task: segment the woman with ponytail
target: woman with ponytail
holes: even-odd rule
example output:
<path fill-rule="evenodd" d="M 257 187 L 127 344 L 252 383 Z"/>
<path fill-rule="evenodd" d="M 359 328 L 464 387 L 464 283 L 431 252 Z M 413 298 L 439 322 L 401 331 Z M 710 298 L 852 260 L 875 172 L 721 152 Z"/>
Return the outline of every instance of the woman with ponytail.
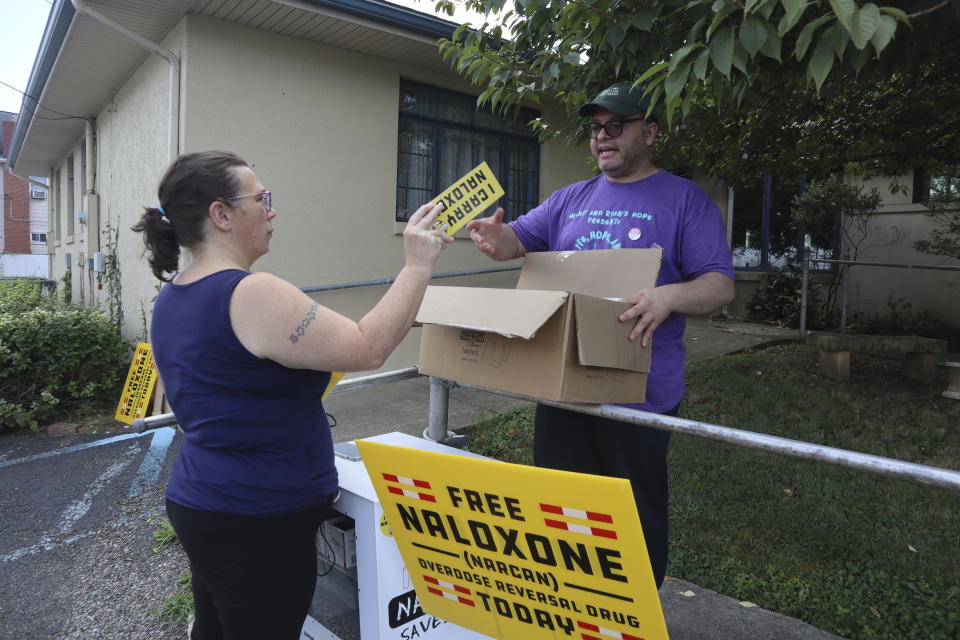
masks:
<path fill-rule="evenodd" d="M 329 510 L 338 485 L 331 434 L 320 397 L 334 371 L 358 371 L 378 368 L 409 331 L 441 250 L 453 239 L 431 228 L 441 208 L 426 204 L 412 215 L 403 234 L 405 265 L 379 303 L 358 322 L 319 305 L 292 284 L 270 274 L 250 271 L 254 262 L 268 251 L 276 216 L 270 193 L 244 161 L 231 153 L 215 151 L 183 155 L 172 164 L 160 182 L 157 207 L 148 207 L 133 230 L 142 233 L 154 276 L 165 282 L 154 305 L 151 327 L 153 353 L 169 402 L 183 431 L 183 441 L 166 490 L 168 515 L 190 560 L 195 608 L 192 640 L 298 639 L 315 587 L 316 531 Z M 181 248 L 190 250 L 190 262 L 180 264 Z"/>

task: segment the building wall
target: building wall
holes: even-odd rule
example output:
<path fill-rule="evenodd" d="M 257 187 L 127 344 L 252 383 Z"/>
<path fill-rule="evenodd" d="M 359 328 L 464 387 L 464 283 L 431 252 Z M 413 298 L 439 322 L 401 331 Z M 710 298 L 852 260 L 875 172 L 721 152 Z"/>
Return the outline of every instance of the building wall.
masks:
<path fill-rule="evenodd" d="M 63 282 L 69 253 L 72 299 L 106 310 L 113 290 L 103 273 L 93 271 L 91 263 L 96 252 L 107 254 L 115 252 L 119 261 L 119 287 L 124 319 L 123 332 L 130 339 L 143 339 L 156 282 L 142 256 L 143 246 L 141 238 L 130 230 L 146 206 L 154 203 L 158 178 L 169 163 L 168 136 L 168 63 L 156 56 L 149 56 L 96 116 L 95 136 L 78 138 L 68 155 L 51 169 L 50 178 L 48 246 L 50 250 L 51 278 Z M 164 45 L 178 53 L 183 29 L 177 26 L 165 39 Z M 93 148 L 93 179 L 88 178 L 86 144 Z"/>
<path fill-rule="evenodd" d="M 2 177 L 3 184 L 2 197 L 0 197 L 0 209 L 2 209 L 3 241 L 0 250 L 10 253 L 21 254 L 30 254 L 30 217 L 29 184 L 26 180 L 13 176 L 7 170 L 4 162 Z M 2 143 L 0 147 L 3 156 L 9 148 L 17 120 L 4 118 L 0 123 L 2 131 Z"/>
<path fill-rule="evenodd" d="M 930 311 L 938 314 L 960 325 L 960 272 L 883 267 L 855 266 L 850 271 L 848 315 L 859 314 L 869 317 L 888 315 L 891 301 L 906 301 L 912 304 L 912 311 Z M 892 194 L 889 189 L 892 179 L 883 176 L 853 182 L 868 189 L 877 188 L 883 198 L 878 214 L 869 224 L 867 238 L 857 260 L 908 265 L 960 266 L 959 260 L 917 252 L 913 247 L 914 241 L 930 237 L 933 227 L 924 205 L 911 203 L 911 193 Z M 912 180 L 909 175 L 899 183 L 910 185 Z"/>
<path fill-rule="evenodd" d="M 184 152 L 226 147 L 248 160 L 263 183 L 274 192 L 274 204 L 278 212 L 270 251 L 254 268 L 275 273 L 301 287 L 384 279 L 394 276 L 402 267 L 402 225 L 394 222 L 396 194 L 399 81 L 404 78 L 474 94 L 461 80 L 395 62 L 191 15 L 188 20 L 183 94 L 185 102 Z M 540 194 L 542 198 L 566 183 L 589 176 L 585 148 L 572 149 L 555 143 L 544 145 L 541 154 Z M 386 288 L 377 286 L 314 295 L 319 302 L 357 320 L 375 304 Z M 465 236 L 444 251 L 436 271 L 449 272 L 500 266 L 476 250 Z M 500 274 L 436 281 L 442 285 L 515 286 L 516 271 Z M 384 366 L 385 371 L 416 363 L 419 338 L 415 330 Z"/>

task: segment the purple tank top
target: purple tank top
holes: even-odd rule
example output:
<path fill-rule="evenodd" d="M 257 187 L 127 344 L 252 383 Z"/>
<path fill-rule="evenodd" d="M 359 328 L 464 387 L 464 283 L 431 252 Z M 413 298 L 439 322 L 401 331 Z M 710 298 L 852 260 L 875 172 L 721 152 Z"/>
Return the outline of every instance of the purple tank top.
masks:
<path fill-rule="evenodd" d="M 330 372 L 287 368 L 271 360 L 255 357 L 238 340 L 230 322 L 229 307 L 234 288 L 249 272 L 227 269 L 186 285 L 166 284 L 160 291 L 152 314 L 151 333 L 154 358 L 172 408 L 184 433 L 180 454 L 171 471 L 166 497 L 182 506 L 200 510 L 255 516 L 288 514 L 323 505 L 337 490 L 338 480 L 334 462 L 332 437 L 321 400 Z"/>

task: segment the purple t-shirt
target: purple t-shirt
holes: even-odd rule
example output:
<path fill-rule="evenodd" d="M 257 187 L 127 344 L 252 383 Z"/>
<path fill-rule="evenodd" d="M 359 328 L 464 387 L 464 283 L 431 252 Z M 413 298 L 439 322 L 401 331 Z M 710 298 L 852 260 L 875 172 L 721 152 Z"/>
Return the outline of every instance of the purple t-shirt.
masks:
<path fill-rule="evenodd" d="M 540 205 L 510 224 L 527 252 L 631 248 L 663 248 L 663 258 L 656 286 L 692 280 L 708 272 L 722 273 L 734 280 L 735 274 L 719 208 L 696 183 L 659 169 L 655 174 L 638 181 L 625 183 L 609 181 L 602 175 L 586 181 L 575 183 L 555 192 Z M 684 342 L 685 316 L 674 312 L 654 331 L 652 361 L 645 403 L 625 406 L 661 413 L 677 406 L 684 393 Z"/>

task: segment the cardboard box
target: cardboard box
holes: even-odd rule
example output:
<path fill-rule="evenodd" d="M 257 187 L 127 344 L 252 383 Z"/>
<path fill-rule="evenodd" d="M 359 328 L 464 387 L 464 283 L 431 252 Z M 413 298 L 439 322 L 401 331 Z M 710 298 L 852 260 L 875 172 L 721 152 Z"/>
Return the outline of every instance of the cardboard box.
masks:
<path fill-rule="evenodd" d="M 641 348 L 639 340 L 631 342 L 626 338 L 635 323 L 620 323 L 616 317 L 630 305 L 618 299 L 656 285 L 662 249 L 620 249 L 608 250 L 530 253 L 525 259 L 516 289 L 429 286 L 416 320 L 423 325 L 419 367 L 424 374 L 554 401 L 602 403 L 644 402 L 651 347 Z"/>
<path fill-rule="evenodd" d="M 317 543 L 318 554 L 342 569 L 348 569 L 356 565 L 356 546 L 355 523 L 353 519 L 345 516 L 329 518 L 323 521 Z"/>

